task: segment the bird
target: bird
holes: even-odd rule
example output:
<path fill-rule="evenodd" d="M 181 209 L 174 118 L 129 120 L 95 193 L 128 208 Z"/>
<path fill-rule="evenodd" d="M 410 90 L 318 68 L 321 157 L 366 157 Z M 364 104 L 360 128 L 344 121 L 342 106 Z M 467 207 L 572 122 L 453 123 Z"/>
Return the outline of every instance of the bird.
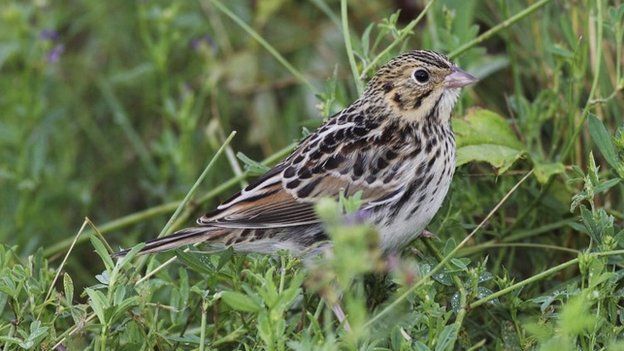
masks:
<path fill-rule="evenodd" d="M 341 194 L 349 196 L 359 193 L 367 221 L 378 231 L 381 253 L 396 253 L 421 234 L 441 206 L 450 186 L 455 168 L 455 140 L 451 125 L 451 115 L 462 88 L 478 81 L 475 77 L 459 68 L 445 55 L 425 50 L 412 50 L 395 57 L 380 67 L 370 80 L 361 96 L 347 107 L 326 120 L 318 129 L 303 139 L 288 157 L 210 212 L 197 219 L 197 225 L 145 243 L 140 253 L 153 253 L 202 242 L 223 244 L 237 251 L 271 254 L 283 249 L 300 256 L 317 255 L 332 246 L 315 211 L 315 204 L 322 198 L 336 198 Z M 116 255 L 123 256 L 129 250 L 123 250 Z"/>

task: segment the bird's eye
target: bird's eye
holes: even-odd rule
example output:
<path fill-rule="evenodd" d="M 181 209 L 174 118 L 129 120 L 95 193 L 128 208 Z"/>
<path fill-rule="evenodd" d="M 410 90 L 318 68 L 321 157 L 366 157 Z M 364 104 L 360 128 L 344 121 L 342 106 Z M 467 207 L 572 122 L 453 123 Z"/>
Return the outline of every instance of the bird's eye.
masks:
<path fill-rule="evenodd" d="M 418 69 L 414 71 L 413 76 L 416 81 L 421 84 L 428 82 L 430 77 L 428 72 L 424 69 Z"/>

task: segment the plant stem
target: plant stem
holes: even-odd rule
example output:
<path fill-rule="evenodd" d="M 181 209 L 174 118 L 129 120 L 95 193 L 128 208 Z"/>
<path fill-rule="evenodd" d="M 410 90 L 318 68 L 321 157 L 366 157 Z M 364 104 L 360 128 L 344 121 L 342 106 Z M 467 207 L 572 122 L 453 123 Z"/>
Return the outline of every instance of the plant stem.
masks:
<path fill-rule="evenodd" d="M 358 96 L 362 95 L 364 88 L 361 80 L 359 77 L 358 71 L 353 51 L 348 22 L 347 4 L 347 0 L 341 0 L 341 10 L 342 30 L 343 38 L 345 45 L 346 51 L 351 69 Z"/>
<path fill-rule="evenodd" d="M 505 236 L 506 231 L 501 235 L 502 239 L 489 240 L 478 245 L 472 246 L 461 250 L 459 254 L 461 256 L 466 256 L 482 250 L 489 247 L 503 247 L 503 245 L 509 246 L 516 241 L 532 237 L 544 233 L 546 233 L 559 228 L 564 227 L 574 221 L 567 219 L 544 225 L 541 227 L 529 230 L 520 231 L 513 235 Z M 516 242 L 515 245 L 519 246 Z"/>
<path fill-rule="evenodd" d="M 544 225 L 538 228 L 520 231 L 508 236 L 506 236 L 501 240 L 506 243 L 531 237 L 547 232 L 560 228 L 564 227 L 575 222 L 571 219 L 565 219 L 563 220 Z"/>
<path fill-rule="evenodd" d="M 469 305 L 470 309 L 477 307 L 490 301 L 536 281 L 580 262 L 578 257 L 551 268 L 545 271 L 510 286 L 495 293 L 489 295 L 474 302 Z M 592 253 L 588 255 L 599 257 L 605 256 L 620 255 L 624 254 L 624 250 L 614 250 L 602 252 Z"/>
<path fill-rule="evenodd" d="M 506 248 L 513 247 L 534 248 L 548 250 L 557 250 L 577 254 L 581 251 L 553 245 L 540 244 L 532 243 L 485 243 L 469 247 L 473 250 L 466 250 L 466 252 L 460 251 L 459 255 L 466 255 L 471 254 L 485 250 L 491 248 Z"/>
<path fill-rule="evenodd" d="M 217 151 L 191 188 L 183 199 L 178 205 L 175 211 L 161 231 L 158 236 L 159 238 L 163 236 L 168 233 L 176 219 L 189 202 L 207 175 L 226 148 L 232 140 L 236 133 L 234 130 L 226 139 L 222 145 Z"/>
<path fill-rule="evenodd" d="M 462 282 L 457 275 L 453 274 L 452 279 L 454 283 L 460 294 L 460 308 L 457 313 L 456 318 L 454 323 L 455 327 L 454 334 L 455 334 L 452 343 L 448 347 L 449 351 L 455 348 L 454 347 L 457 337 L 460 328 L 466 315 L 467 297 L 467 292 L 462 283 Z M 424 242 L 425 246 L 435 255 L 438 260 L 442 261 L 444 258 L 438 249 L 432 244 L 430 240 L 425 239 Z M 452 268 L 448 260 L 445 265 L 448 268 Z"/>
<path fill-rule="evenodd" d="M 60 337 L 56 343 L 56 344 L 50 349 L 55 350 L 65 341 L 67 337 L 72 335 L 78 331 L 78 330 L 87 326 L 96 316 L 96 315 L 93 311 L 83 322 L 73 326 L 73 327 L 67 330 L 60 335 Z"/>
<path fill-rule="evenodd" d="M 429 9 L 433 4 L 437 0 L 430 0 L 418 16 L 400 31 L 399 37 L 397 38 L 380 53 L 362 70 L 361 77 L 364 78 L 366 74 L 376 66 L 380 59 L 386 55 L 407 37 L 407 35 L 411 33 L 412 30 L 420 21 L 427 13 Z"/>
<path fill-rule="evenodd" d="M 204 351 L 205 349 L 206 328 L 207 322 L 207 310 L 208 304 L 204 301 L 202 304 L 201 328 L 200 333 L 200 340 L 199 351 Z"/>
<path fill-rule="evenodd" d="M 599 80 L 603 48 L 601 44 L 602 42 L 603 31 L 602 29 L 603 25 L 602 0 L 596 1 L 597 7 L 597 17 L 596 24 L 597 30 L 595 47 L 596 51 L 595 55 L 596 59 L 594 63 L 595 65 L 593 71 L 594 76 L 593 77 L 591 88 L 581 115 L 581 121 L 576 125 L 573 133 L 566 144 L 562 152 L 558 155 L 557 160 L 562 160 L 566 158 L 574 145 L 589 114 L 589 110 L 595 95 Z"/>
<path fill-rule="evenodd" d="M 78 239 L 81 235 L 85 228 L 89 220 L 85 219 L 78 232 L 75 236 L 71 244 L 69 249 L 63 259 L 57 270 L 44 300 L 44 302 L 48 300 L 60 275 L 65 264 L 70 254 Z M 38 315 L 38 320 L 41 315 L 41 310 Z"/>
<path fill-rule="evenodd" d="M 448 55 L 451 59 L 455 58 L 471 48 L 475 46 L 488 39 L 503 29 L 508 27 L 544 6 L 552 0 L 540 0 L 513 16 L 493 27 L 489 30 L 482 34 L 476 38 L 462 45 L 453 51 Z"/>
<path fill-rule="evenodd" d="M 106 325 L 103 325 L 101 329 L 100 342 L 100 350 L 102 351 L 106 351 L 106 337 L 107 339 L 106 330 Z"/>
<path fill-rule="evenodd" d="M 308 79 L 285 59 L 285 58 L 252 28 L 235 14 L 232 12 L 218 0 L 210 0 L 217 8 L 231 19 L 237 24 L 262 46 L 298 80 L 309 88 L 314 94 L 318 93 L 316 89 Z"/>
<path fill-rule="evenodd" d="M 324 0 L 310 0 L 313 4 L 319 8 L 324 14 L 328 16 L 333 23 L 338 27 L 340 27 L 341 26 L 340 21 L 338 18 Z"/>
<path fill-rule="evenodd" d="M 159 238 L 169 233 L 170 230 L 182 211 L 190 201 L 197 190 L 215 163 L 223 153 L 237 132 L 233 131 L 224 142 L 211 159 L 210 161 L 183 199 L 178 205 L 176 209 L 157 237 Z M 145 263 L 148 259 L 148 256 L 142 256 L 135 268 L 140 271 Z M 137 284 L 148 278 L 140 279 Z"/>
<path fill-rule="evenodd" d="M 97 85 L 101 92 L 104 99 L 112 111 L 114 119 L 117 125 L 119 125 L 134 150 L 138 156 L 144 168 L 153 176 L 157 173 L 157 169 L 148 148 L 143 141 L 138 133 L 132 125 L 128 116 L 121 103 L 114 93 L 109 83 L 102 79 L 98 79 Z"/>
<path fill-rule="evenodd" d="M 469 306 L 470 309 L 475 308 L 501 296 L 532 283 L 552 274 L 562 270 L 579 262 L 579 258 L 576 258 L 569 261 L 563 263 L 531 277 L 522 281 L 512 285 L 495 293 L 491 294 L 472 303 Z"/>

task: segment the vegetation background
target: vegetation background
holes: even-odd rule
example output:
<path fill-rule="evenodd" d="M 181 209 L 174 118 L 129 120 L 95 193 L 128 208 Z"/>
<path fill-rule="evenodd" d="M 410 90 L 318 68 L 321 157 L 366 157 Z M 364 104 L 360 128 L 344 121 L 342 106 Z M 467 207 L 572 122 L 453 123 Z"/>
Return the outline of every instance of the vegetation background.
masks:
<path fill-rule="evenodd" d="M 622 350 L 623 314 L 624 185 L 623 64 L 624 6 L 620 0 L 506 0 L 354 1 L 314 0 L 84 1 L 64 2 L 4 0 L 0 4 L 0 243 L 0 348 L 56 350 L 284 349 L 440 350 L 461 349 Z M 354 99 L 376 67 L 397 54 L 417 47 L 448 53 L 460 66 L 480 77 L 480 83 L 464 92 L 453 121 L 459 145 L 458 169 L 447 201 L 429 228 L 439 239 L 415 241 L 387 271 L 369 244 L 370 227 L 338 216 L 339 208 L 357 209 L 357 199 L 323 203 L 319 210 L 337 247 L 336 256 L 309 271 L 287 254 L 271 257 L 214 250 L 207 254 L 192 250 L 112 261 L 108 253 L 184 226 L 288 153 L 297 139 Z M 333 302 L 340 294 L 352 330 L 340 327 L 319 296 Z"/>

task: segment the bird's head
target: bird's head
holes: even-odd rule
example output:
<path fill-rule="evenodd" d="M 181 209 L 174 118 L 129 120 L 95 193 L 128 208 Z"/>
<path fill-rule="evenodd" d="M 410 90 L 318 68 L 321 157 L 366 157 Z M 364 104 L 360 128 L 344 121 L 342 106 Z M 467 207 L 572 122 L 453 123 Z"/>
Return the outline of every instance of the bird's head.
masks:
<path fill-rule="evenodd" d="M 396 57 L 381 67 L 369 83 L 366 94 L 373 94 L 382 99 L 386 106 L 390 107 L 394 114 L 412 121 L 417 121 L 429 118 L 435 118 L 437 122 L 442 123 L 448 122 L 452 110 L 456 102 L 461 88 L 477 81 L 475 77 L 458 68 L 445 56 L 432 51 L 415 50 Z"/>

